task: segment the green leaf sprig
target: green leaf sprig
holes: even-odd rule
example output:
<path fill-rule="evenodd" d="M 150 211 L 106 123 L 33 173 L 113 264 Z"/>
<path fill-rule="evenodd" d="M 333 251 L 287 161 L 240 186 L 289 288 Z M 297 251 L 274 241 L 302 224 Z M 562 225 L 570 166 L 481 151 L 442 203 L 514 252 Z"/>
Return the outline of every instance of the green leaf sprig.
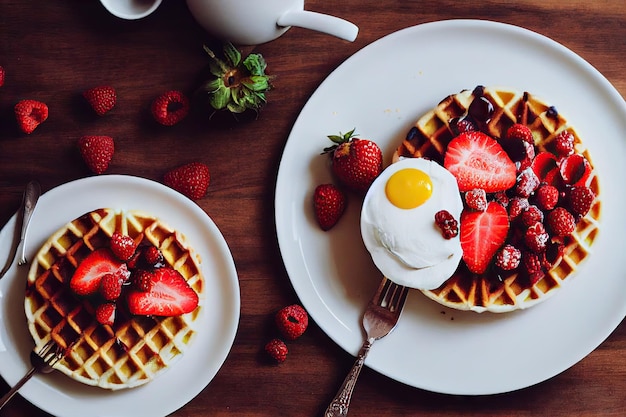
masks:
<path fill-rule="evenodd" d="M 258 54 L 250 54 L 243 59 L 240 51 L 230 43 L 225 43 L 223 47 L 224 60 L 219 57 L 205 45 L 204 49 L 210 58 L 209 65 L 210 78 L 203 83 L 200 88 L 200 94 L 204 94 L 211 107 L 216 110 L 225 110 L 235 113 L 242 113 L 249 109 L 257 111 L 266 103 L 266 94 L 271 88 L 271 77 L 265 73 L 267 65 L 262 55 Z"/>

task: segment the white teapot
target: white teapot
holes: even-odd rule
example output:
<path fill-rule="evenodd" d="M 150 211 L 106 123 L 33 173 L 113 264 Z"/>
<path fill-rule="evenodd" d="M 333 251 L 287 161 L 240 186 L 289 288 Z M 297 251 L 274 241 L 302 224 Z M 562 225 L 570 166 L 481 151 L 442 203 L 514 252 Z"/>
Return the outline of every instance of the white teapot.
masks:
<path fill-rule="evenodd" d="M 334 16 L 304 10 L 304 0 L 186 0 L 189 10 L 199 24 L 209 33 L 221 39 L 240 45 L 255 45 L 267 42 L 277 38 L 293 26 L 305 28 L 329 34 L 348 41 L 354 41 L 358 33 L 358 27 L 352 23 Z"/>

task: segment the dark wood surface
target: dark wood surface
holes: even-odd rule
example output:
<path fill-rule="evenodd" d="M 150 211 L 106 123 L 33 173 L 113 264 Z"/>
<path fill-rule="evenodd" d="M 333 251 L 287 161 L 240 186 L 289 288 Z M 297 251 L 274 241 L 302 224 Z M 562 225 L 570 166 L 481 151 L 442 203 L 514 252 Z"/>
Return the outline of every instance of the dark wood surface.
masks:
<path fill-rule="evenodd" d="M 485 0 L 481 2 L 388 0 L 307 1 L 307 8 L 348 18 L 361 28 L 354 44 L 294 27 L 278 40 L 253 48 L 265 57 L 276 80 L 267 105 L 258 119 L 237 121 L 219 116 L 208 122 L 204 114 L 196 114 L 170 129 L 155 125 L 147 110 L 153 97 L 168 89 L 191 90 L 207 61 L 201 47 L 207 36 L 192 19 L 182 0 L 166 0 L 154 14 L 140 21 L 124 21 L 109 15 L 97 0 L 51 1 L 0 0 L 0 63 L 7 72 L 5 85 L 0 88 L 0 224 L 4 224 L 19 206 L 24 185 L 31 179 L 40 180 L 44 192 L 64 183 L 90 175 L 74 148 L 77 138 L 85 134 L 107 134 L 115 138 L 117 150 L 108 173 L 126 174 L 159 180 L 168 168 L 197 159 L 211 168 L 212 181 L 208 194 L 197 203 L 210 215 L 222 231 L 232 251 L 240 279 L 242 307 L 239 328 L 231 353 L 215 378 L 196 398 L 172 415 L 180 417 L 219 416 L 320 416 L 354 359 L 335 344 L 313 323 L 303 337 L 292 344 L 289 359 L 278 367 L 263 362 L 261 352 L 273 311 L 298 300 L 283 267 L 275 235 L 273 195 L 279 160 L 290 129 L 306 101 L 326 76 L 349 56 L 383 35 L 420 23 L 451 18 L 481 18 L 514 24 L 546 35 L 568 47 L 598 69 L 626 97 L 626 3 L 618 1 L 576 1 L 530 0 L 511 2 Z M 548 381 L 508 394 L 474 397 L 443 395 L 405 386 L 366 368 L 361 376 L 352 401 L 351 416 L 451 416 L 455 415 L 534 416 L 626 416 L 626 327 L 623 322 L 604 343 L 579 363 Z M 45 101 L 50 107 L 50 118 L 30 136 L 18 133 L 12 113 L 13 105 L 22 97 Z M 80 100 L 80 91 L 98 84 L 112 84 L 118 91 L 118 104 L 111 114 L 101 118 L 90 115 Z M 48 415 L 18 396 L 0 414 L 4 417 Z M 393 82 L 391 63 L 390 74 L 380 74 L 377 82 Z M 6 383 L 0 379 L 0 395 L 9 389 Z"/>

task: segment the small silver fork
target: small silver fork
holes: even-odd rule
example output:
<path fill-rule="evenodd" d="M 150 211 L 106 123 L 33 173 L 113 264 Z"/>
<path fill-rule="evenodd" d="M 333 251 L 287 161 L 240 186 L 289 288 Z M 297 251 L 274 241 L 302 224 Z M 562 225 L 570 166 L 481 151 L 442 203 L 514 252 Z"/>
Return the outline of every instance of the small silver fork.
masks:
<path fill-rule="evenodd" d="M 326 410 L 324 417 L 334 417 L 347 416 L 353 390 L 370 349 L 375 341 L 389 334 L 396 326 L 406 300 L 409 289 L 399 285 L 384 277 L 366 309 L 363 318 L 363 324 L 366 334 L 366 338 L 359 352 L 355 362 L 336 395 Z"/>
<path fill-rule="evenodd" d="M 2 409 L 24 384 L 36 373 L 48 373 L 52 372 L 56 363 L 65 357 L 67 350 L 58 345 L 54 340 L 50 339 L 40 350 L 36 352 L 33 350 L 30 355 L 30 359 L 32 367 L 15 385 L 11 390 L 0 399 L 0 409 Z"/>

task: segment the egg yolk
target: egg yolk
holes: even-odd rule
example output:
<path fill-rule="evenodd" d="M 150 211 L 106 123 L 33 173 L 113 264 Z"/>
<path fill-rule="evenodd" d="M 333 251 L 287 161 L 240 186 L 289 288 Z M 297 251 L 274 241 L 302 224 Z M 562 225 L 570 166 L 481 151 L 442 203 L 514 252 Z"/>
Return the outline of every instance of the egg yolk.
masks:
<path fill-rule="evenodd" d="M 398 171 L 391 175 L 386 184 L 385 189 L 386 196 L 391 203 L 399 208 L 406 209 L 412 209 L 418 207 L 429 199 L 432 193 L 432 182 L 429 176 L 424 172 L 418 169 L 412 168 L 407 168 Z"/>

